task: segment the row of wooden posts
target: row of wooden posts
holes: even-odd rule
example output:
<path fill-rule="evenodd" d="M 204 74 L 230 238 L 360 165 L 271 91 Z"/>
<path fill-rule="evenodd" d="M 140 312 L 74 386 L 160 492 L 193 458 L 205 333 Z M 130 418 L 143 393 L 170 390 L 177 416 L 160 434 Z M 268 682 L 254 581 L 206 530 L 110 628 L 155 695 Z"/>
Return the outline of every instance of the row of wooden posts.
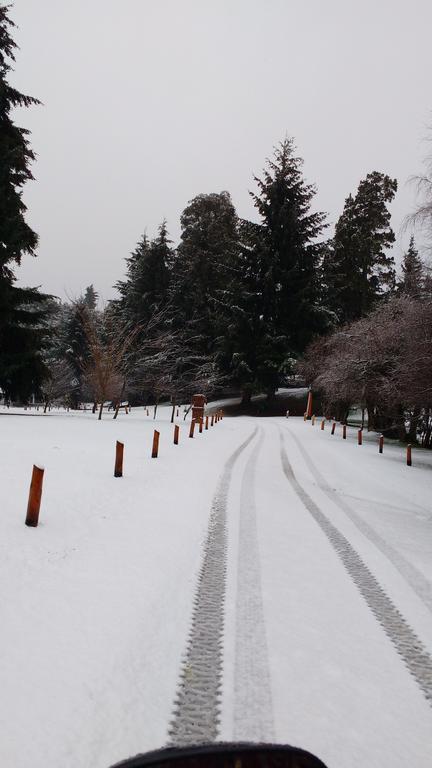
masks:
<path fill-rule="evenodd" d="M 44 468 L 34 465 L 32 473 L 25 524 L 30 527 L 38 527 L 44 474 Z M 196 420 L 192 419 L 189 432 L 189 438 L 194 438 L 195 426 L 198 425 L 199 432 L 202 433 L 203 429 L 207 430 L 223 419 L 223 411 L 220 410 Z M 124 443 L 116 441 L 115 459 L 114 468 L 114 477 L 118 478 L 123 476 Z M 152 458 L 158 458 L 160 431 L 154 430 L 151 455 Z M 180 429 L 177 423 L 174 427 L 173 444 L 178 445 L 179 443 Z"/>
<path fill-rule="evenodd" d="M 406 462 L 407 466 L 412 466 L 412 445 L 408 444 L 406 448 Z M 357 431 L 357 441 L 358 445 L 362 445 L 363 441 L 362 437 L 363 435 L 363 428 L 359 428 Z M 384 437 L 381 433 L 378 445 L 380 454 L 383 454 L 384 444 Z M 342 438 L 347 439 L 347 425 L 342 423 Z M 333 419 L 331 430 L 331 435 L 335 435 L 336 421 Z M 320 425 L 320 429 L 324 431 L 326 419 L 322 418 Z M 315 426 L 316 416 L 312 415 L 310 419 L 312 426 Z M 308 415 L 306 411 L 304 414 L 304 421 L 308 421 Z M 287 411 L 287 418 L 289 415 L 289 411 Z"/>

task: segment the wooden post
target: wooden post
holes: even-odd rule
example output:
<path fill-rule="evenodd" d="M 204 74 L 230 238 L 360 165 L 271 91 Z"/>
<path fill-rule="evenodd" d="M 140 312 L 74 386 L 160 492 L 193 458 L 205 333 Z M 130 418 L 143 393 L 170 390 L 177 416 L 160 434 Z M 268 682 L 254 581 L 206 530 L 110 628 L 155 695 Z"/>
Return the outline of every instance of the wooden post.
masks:
<path fill-rule="evenodd" d="M 311 389 L 309 389 L 307 402 L 306 415 L 307 420 L 310 420 L 312 416 L 312 410 L 313 406 L 312 397 L 312 393 Z"/>
<path fill-rule="evenodd" d="M 203 420 L 201 417 L 199 420 L 199 433 L 202 433 L 203 431 Z"/>
<path fill-rule="evenodd" d="M 323 432 L 325 425 L 325 419 L 323 418 L 321 422 L 321 426 L 320 427 Z"/>
<path fill-rule="evenodd" d="M 176 425 L 174 427 L 174 444 L 177 445 L 178 445 L 179 439 L 179 427 L 180 426 Z"/>
<path fill-rule="evenodd" d="M 384 437 L 383 435 L 380 435 L 379 440 L 379 453 L 381 454 L 383 453 Z"/>
<path fill-rule="evenodd" d="M 336 426 L 336 422 L 334 421 L 332 425 L 331 434 L 332 435 L 334 435 Z"/>
<path fill-rule="evenodd" d="M 116 441 L 116 451 L 115 460 L 114 477 L 122 477 L 123 473 L 123 461 L 124 445 L 122 442 Z"/>
<path fill-rule="evenodd" d="M 28 503 L 27 512 L 25 523 L 27 526 L 34 527 L 38 527 L 38 522 L 42 492 L 42 488 L 44 473 L 44 469 L 35 465 L 33 467 Z"/>
<path fill-rule="evenodd" d="M 358 434 L 357 432 L 358 438 L 358 445 L 362 445 L 362 429 L 358 429 Z"/>
<path fill-rule="evenodd" d="M 289 418 L 289 410 L 287 410 L 286 413 L 286 418 Z"/>
<path fill-rule="evenodd" d="M 193 419 L 192 419 L 190 427 L 189 437 L 191 438 L 195 437 L 194 436 L 195 420 Z"/>
<path fill-rule="evenodd" d="M 411 444 L 408 444 L 407 447 L 406 458 L 407 466 L 412 466 L 412 448 Z"/>
<path fill-rule="evenodd" d="M 214 424 L 214 415 L 212 412 L 211 417 L 211 426 L 215 425 Z"/>
<path fill-rule="evenodd" d="M 342 434 L 343 439 L 346 439 L 346 424 L 344 424 L 343 427 L 343 436 Z"/>
<path fill-rule="evenodd" d="M 155 430 L 154 431 L 154 435 L 153 439 L 152 452 L 151 457 L 153 458 L 157 458 L 158 456 L 159 439 L 160 435 L 159 431 Z"/>
<path fill-rule="evenodd" d="M 311 420 L 312 426 L 316 425 L 315 424 L 315 417 L 316 419 L 315 415 L 312 415 Z"/>
<path fill-rule="evenodd" d="M 176 416 L 178 417 L 179 415 L 179 409 L 177 406 Z"/>

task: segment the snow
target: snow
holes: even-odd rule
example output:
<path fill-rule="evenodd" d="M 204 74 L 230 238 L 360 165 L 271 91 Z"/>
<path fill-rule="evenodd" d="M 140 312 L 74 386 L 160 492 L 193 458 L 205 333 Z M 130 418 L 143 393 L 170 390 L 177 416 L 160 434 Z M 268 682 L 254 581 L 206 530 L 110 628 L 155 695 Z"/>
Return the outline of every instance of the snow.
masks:
<path fill-rule="evenodd" d="M 104 768 L 129 755 L 165 744 L 190 626 L 195 590 L 213 497 L 227 458 L 258 427 L 258 434 L 235 463 L 228 500 L 228 549 L 220 738 L 228 739 L 257 734 L 312 750 L 332 768 L 429 767 L 432 750 L 432 708 L 322 532 L 283 473 L 280 455 L 280 433 L 297 481 L 354 548 L 430 653 L 432 641 L 432 513 L 430 509 L 431 454 L 413 450 L 413 467 L 406 467 L 403 447 L 385 443 L 383 456 L 378 454 L 377 436 L 365 434 L 363 446 L 357 446 L 355 428 L 343 442 L 338 426 L 335 436 L 297 418 L 228 418 L 191 440 L 180 411 L 180 445 L 173 446 L 170 407 L 159 407 L 156 421 L 139 408 L 114 420 L 107 413 L 101 422 L 89 412 L 0 412 L 1 483 L 0 592 L 2 622 L 0 636 L 0 764 L 17 768 Z M 32 465 L 38 460 L 46 467 L 39 528 L 27 528 L 24 523 Z M 124 478 L 113 478 L 115 440 L 125 442 Z M 160 431 L 159 459 L 150 459 L 154 428 Z M 251 699 L 250 713 L 239 705 L 247 694 Z M 241 631 L 238 616 L 257 631 Z M 248 653 L 259 659 L 248 674 Z M 254 561 L 241 568 L 249 547 Z"/>

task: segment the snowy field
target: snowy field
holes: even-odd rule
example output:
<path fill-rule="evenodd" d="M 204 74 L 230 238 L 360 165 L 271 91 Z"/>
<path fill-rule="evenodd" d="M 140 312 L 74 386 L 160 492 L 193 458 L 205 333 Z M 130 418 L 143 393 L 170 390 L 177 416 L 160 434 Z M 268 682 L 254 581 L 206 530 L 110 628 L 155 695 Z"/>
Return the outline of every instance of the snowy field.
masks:
<path fill-rule="evenodd" d="M 412 468 L 406 467 L 402 447 L 388 444 L 379 456 L 376 435 L 364 435 L 364 445 L 358 447 L 354 428 L 343 442 L 339 425 L 334 436 L 300 419 L 229 417 L 191 440 L 180 413 L 180 445 L 172 445 L 171 409 L 162 407 L 155 422 L 140 409 L 98 422 L 91 413 L 0 411 L 1 507 L 0 560 L 0 765 L 10 768 L 105 768 L 125 757 L 175 741 L 190 741 L 190 722 L 208 715 L 203 732 L 224 739 L 276 740 L 310 749 L 332 768 L 430 768 L 432 751 L 432 455 L 414 450 Z M 32 464 L 40 462 L 46 468 L 39 528 L 27 528 L 24 523 Z M 201 620 L 211 640 L 213 625 L 206 617 L 209 604 L 215 608 L 214 630 L 223 640 L 210 651 L 212 677 L 201 692 L 199 633 L 194 631 Z M 125 442 L 124 478 L 113 478 L 115 440 Z M 150 459 L 153 428 L 161 430 L 159 459 Z M 220 688 L 220 708 L 210 694 Z"/>

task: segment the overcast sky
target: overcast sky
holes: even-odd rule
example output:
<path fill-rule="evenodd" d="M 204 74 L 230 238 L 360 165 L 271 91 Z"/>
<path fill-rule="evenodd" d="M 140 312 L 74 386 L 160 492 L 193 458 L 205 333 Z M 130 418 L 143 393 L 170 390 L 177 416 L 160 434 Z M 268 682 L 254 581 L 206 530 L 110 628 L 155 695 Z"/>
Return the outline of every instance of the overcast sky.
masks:
<path fill-rule="evenodd" d="M 124 276 L 124 261 L 145 229 L 151 237 L 165 216 L 173 239 L 179 239 L 179 217 L 187 202 L 198 193 L 229 191 L 240 216 L 256 216 L 248 194 L 274 145 L 286 135 L 294 136 L 308 181 L 317 184 L 316 208 L 327 211 L 332 224 L 339 218 L 346 197 L 369 171 L 378 170 L 398 178 L 399 190 L 391 211 L 397 236 L 403 219 L 414 203 L 414 189 L 406 184 L 410 175 L 422 170 L 428 124 L 432 124 L 431 60 L 432 0 L 118 0 L 15 0 L 11 16 L 19 27 L 14 36 L 19 46 L 13 84 L 42 101 L 43 106 L 17 112 L 18 123 L 32 130 L 31 142 L 38 157 L 33 169 L 36 181 L 26 186 L 24 198 L 28 206 L 28 221 L 40 235 L 39 258 L 26 257 L 19 272 L 20 280 L 60 296 L 75 297 L 91 282 L 106 300 L 114 295 L 113 284 Z M 394 251 L 398 260 L 407 239 L 399 235 Z"/>

